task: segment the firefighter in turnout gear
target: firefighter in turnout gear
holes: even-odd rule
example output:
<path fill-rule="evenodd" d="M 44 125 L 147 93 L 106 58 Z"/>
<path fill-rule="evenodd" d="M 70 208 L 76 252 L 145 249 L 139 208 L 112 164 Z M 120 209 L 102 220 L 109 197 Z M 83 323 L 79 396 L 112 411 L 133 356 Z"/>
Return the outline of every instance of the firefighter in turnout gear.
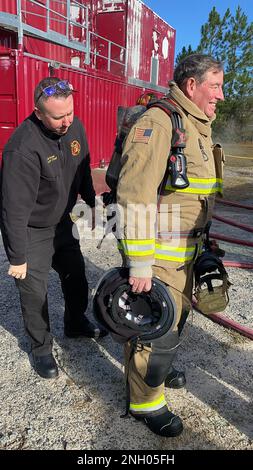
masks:
<path fill-rule="evenodd" d="M 179 387 L 185 384 L 184 374 L 173 369 L 172 364 L 179 341 L 179 337 L 190 309 L 193 284 L 193 265 L 201 249 L 206 225 L 211 220 L 215 197 L 222 195 L 222 171 L 224 156 L 222 148 L 218 145 L 213 145 L 211 137 L 211 124 L 215 117 L 217 102 L 224 100 L 222 88 L 224 75 L 222 63 L 207 55 L 194 54 L 185 58 L 175 69 L 174 80 L 169 83 L 169 93 L 165 96 L 176 108 L 182 119 L 185 138 L 184 154 L 187 162 L 187 183 L 183 188 L 173 180 L 168 163 L 168 158 L 172 144 L 172 121 L 161 108 L 151 107 L 138 120 L 130 131 L 125 141 L 121 161 L 122 165 L 117 188 L 117 203 L 121 209 L 120 213 L 122 232 L 119 248 L 125 261 L 125 266 L 129 267 L 129 283 L 135 293 L 148 292 L 151 287 L 152 277 L 156 277 L 168 285 L 173 295 L 177 310 L 177 321 L 170 335 L 166 337 L 166 342 L 142 344 L 127 343 L 125 347 L 125 370 L 129 395 L 129 411 L 137 419 L 141 419 L 155 434 L 170 437 L 179 435 L 183 429 L 182 420 L 169 409 L 164 396 L 164 383 L 173 386 L 173 377 Z"/>

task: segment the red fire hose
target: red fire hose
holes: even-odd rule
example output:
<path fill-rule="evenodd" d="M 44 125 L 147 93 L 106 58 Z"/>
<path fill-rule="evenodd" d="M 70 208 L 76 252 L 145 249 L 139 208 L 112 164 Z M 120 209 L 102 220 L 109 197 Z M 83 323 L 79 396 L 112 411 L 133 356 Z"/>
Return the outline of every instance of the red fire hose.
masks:
<path fill-rule="evenodd" d="M 225 218 L 225 217 L 220 216 L 216 214 L 213 214 L 213 218 L 226 224 L 237 227 L 246 231 L 252 232 L 253 234 L 253 227 L 252 227 L 248 225 L 239 223 L 234 221 L 235 220 Z"/>
<path fill-rule="evenodd" d="M 237 268 L 246 269 L 253 269 L 253 263 L 244 263 L 232 261 L 223 261 L 224 266 Z"/>
<path fill-rule="evenodd" d="M 244 336 L 249 338 L 249 339 L 253 340 L 253 329 L 242 325 L 238 323 L 231 319 L 229 319 L 220 313 L 215 313 L 207 315 L 203 314 L 204 313 L 199 310 L 197 310 L 201 313 L 207 318 L 209 318 L 213 321 L 220 324 L 226 328 L 230 328 L 236 331 Z"/>
<path fill-rule="evenodd" d="M 218 198 L 217 198 L 215 202 L 226 205 L 230 206 L 239 207 L 237 208 L 242 208 L 250 210 L 253 210 L 253 206 L 247 205 L 245 205 L 231 201 L 226 200 Z"/>
<path fill-rule="evenodd" d="M 214 313 L 216 314 L 211 314 L 207 317 L 225 327 L 234 329 L 236 331 L 252 340 L 253 340 L 253 329 L 250 328 L 242 325 L 230 319 L 229 319 L 220 313 Z"/>
<path fill-rule="evenodd" d="M 245 336 L 253 340 L 253 329 L 248 327 L 246 327 L 238 323 L 233 320 L 226 317 L 220 313 L 209 314 L 208 316 L 211 320 L 220 324 L 225 327 L 234 329 L 236 331 L 244 336 Z M 224 261 L 223 264 L 228 267 L 235 267 L 249 269 L 253 269 L 253 263 L 244 263 L 228 261 Z"/>
<path fill-rule="evenodd" d="M 236 331 L 242 335 L 252 340 L 253 340 L 253 329 L 242 325 L 238 323 L 233 320 L 226 317 L 220 313 L 216 313 L 206 316 L 213 321 L 220 324 L 226 328 L 230 328 Z M 226 241 L 232 243 L 253 247 L 253 243 L 245 240 L 237 239 L 218 234 L 210 233 L 210 236 L 216 239 Z M 253 233 L 253 228 L 247 225 L 238 223 L 233 221 L 233 220 L 222 217 L 215 214 L 213 217 L 217 220 L 222 222 L 242 229 Z M 236 267 L 244 269 L 253 269 L 253 263 L 245 263 L 230 261 L 224 261 L 224 266 L 231 267 Z M 230 201 L 223 200 L 217 199 L 217 202 L 227 205 L 246 209 L 253 210 L 253 206 L 244 205 Z"/>
<path fill-rule="evenodd" d="M 218 240 L 226 241 L 232 243 L 246 246 L 253 247 L 253 242 L 245 241 L 247 240 L 237 239 L 233 238 L 224 236 L 216 233 L 210 233 L 210 237 L 214 238 Z"/>

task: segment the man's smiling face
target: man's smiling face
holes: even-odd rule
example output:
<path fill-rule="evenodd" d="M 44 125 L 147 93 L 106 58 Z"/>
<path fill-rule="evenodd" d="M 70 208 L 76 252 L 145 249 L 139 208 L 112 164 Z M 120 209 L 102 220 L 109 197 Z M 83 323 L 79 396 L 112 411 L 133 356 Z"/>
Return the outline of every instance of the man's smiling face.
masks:
<path fill-rule="evenodd" d="M 212 118 L 215 114 L 216 108 L 217 103 L 224 100 L 223 89 L 222 91 L 224 72 L 219 70 L 219 72 L 210 70 L 205 74 L 205 79 L 200 83 L 195 81 L 195 85 L 190 100 L 198 106 L 200 110 L 204 112 L 208 118 Z"/>

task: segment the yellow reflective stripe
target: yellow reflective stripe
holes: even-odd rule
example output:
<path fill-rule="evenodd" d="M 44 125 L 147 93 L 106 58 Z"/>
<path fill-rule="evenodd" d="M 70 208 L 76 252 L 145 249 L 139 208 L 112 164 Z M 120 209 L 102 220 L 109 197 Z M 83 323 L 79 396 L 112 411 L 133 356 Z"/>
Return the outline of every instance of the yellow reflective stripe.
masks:
<path fill-rule="evenodd" d="M 147 403 L 136 404 L 134 403 L 130 403 L 130 410 L 135 411 L 154 411 L 159 409 L 167 405 L 164 394 L 160 396 L 160 398 L 154 401 Z"/>
<path fill-rule="evenodd" d="M 189 247 L 178 247 L 156 243 L 152 243 L 153 249 L 147 249 L 147 245 L 144 240 L 135 241 L 131 240 L 130 243 L 131 248 L 127 246 L 129 241 L 121 240 L 118 244 L 119 249 L 123 250 L 125 255 L 129 256 L 142 257 L 149 256 L 147 255 L 153 256 L 157 259 L 162 259 L 171 261 L 182 262 L 189 261 L 193 259 L 195 255 L 196 249 L 196 244 Z M 133 247 L 138 247 L 134 251 Z"/>
<path fill-rule="evenodd" d="M 127 256 L 145 256 L 154 255 L 155 249 L 154 239 L 138 240 L 131 240 L 125 239 L 120 241 L 119 249 L 122 249 Z"/>
<path fill-rule="evenodd" d="M 212 194 L 218 192 L 222 192 L 223 186 L 223 180 L 220 178 L 189 178 L 189 182 L 190 184 L 187 188 L 183 189 L 176 188 L 171 186 L 171 181 L 169 176 L 165 188 L 167 190 L 186 193 L 199 194 Z"/>
<path fill-rule="evenodd" d="M 196 249 L 196 245 L 189 247 L 175 247 L 166 245 L 162 245 L 157 243 L 155 246 L 156 247 L 155 256 L 156 259 L 162 259 L 171 261 L 182 262 L 189 261 L 193 259 L 195 254 Z"/>
<path fill-rule="evenodd" d="M 188 178 L 189 180 L 189 182 L 195 183 L 199 183 L 203 184 L 212 183 L 221 182 L 222 184 L 222 179 L 220 178 Z"/>
<path fill-rule="evenodd" d="M 177 189 L 171 186 L 166 186 L 165 189 L 168 190 L 181 193 L 201 194 L 209 195 L 210 194 L 214 194 L 218 192 L 222 192 L 224 188 L 218 187 L 210 189 L 206 189 L 200 188 L 202 189 L 193 188 L 187 187 L 189 188 L 181 189 Z"/>

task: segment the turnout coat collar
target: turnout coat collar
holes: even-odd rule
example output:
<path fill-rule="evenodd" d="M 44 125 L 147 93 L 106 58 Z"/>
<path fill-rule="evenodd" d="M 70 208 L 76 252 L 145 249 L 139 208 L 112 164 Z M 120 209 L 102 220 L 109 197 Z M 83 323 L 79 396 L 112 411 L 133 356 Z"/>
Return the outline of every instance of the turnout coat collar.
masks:
<path fill-rule="evenodd" d="M 177 102 L 182 108 L 188 118 L 194 125 L 201 134 L 207 137 L 211 137 L 211 124 L 215 118 L 210 119 L 191 101 L 187 98 L 174 81 L 169 82 L 170 89 L 169 96 Z"/>

